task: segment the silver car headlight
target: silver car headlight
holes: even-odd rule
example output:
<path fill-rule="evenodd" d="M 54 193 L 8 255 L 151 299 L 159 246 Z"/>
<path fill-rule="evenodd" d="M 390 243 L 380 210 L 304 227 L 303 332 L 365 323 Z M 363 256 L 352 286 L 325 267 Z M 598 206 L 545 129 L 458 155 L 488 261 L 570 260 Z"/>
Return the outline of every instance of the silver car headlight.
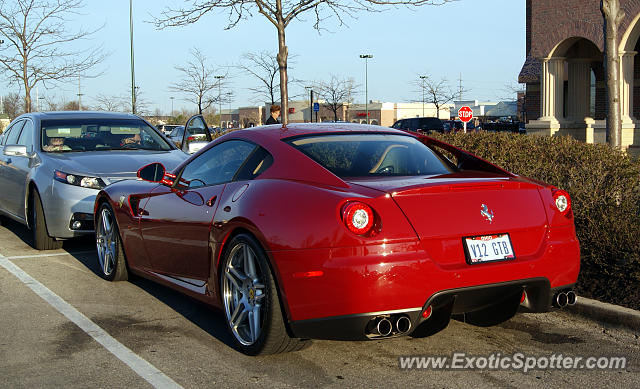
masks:
<path fill-rule="evenodd" d="M 54 174 L 54 178 L 55 180 L 63 183 L 86 188 L 97 189 L 101 189 L 106 186 L 104 182 L 99 178 L 95 177 L 82 176 L 74 174 L 69 174 L 55 169 Z"/>

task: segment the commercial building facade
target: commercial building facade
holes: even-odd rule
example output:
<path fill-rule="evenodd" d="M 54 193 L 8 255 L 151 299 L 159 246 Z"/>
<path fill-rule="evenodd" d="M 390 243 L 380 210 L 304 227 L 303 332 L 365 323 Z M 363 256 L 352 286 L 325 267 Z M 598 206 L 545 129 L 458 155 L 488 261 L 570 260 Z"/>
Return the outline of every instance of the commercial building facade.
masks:
<path fill-rule="evenodd" d="M 550 135 L 569 135 L 586 142 L 606 142 L 606 90 L 605 86 L 603 18 L 600 9 L 600 0 L 526 0 L 526 60 L 519 76 L 519 81 L 526 84 L 526 96 L 523 109 L 528 120 L 527 132 L 531 134 Z M 619 0 L 624 16 L 618 32 L 620 99 L 622 122 L 622 145 L 634 154 L 640 152 L 640 123 L 637 119 L 640 115 L 640 60 L 637 56 L 640 45 L 640 0 Z"/>

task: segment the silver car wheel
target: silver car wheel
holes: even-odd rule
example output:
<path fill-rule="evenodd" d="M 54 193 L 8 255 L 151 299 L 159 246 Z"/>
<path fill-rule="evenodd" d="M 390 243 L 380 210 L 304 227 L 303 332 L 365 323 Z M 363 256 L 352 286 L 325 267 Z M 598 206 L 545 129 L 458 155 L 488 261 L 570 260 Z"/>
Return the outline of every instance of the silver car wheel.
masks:
<path fill-rule="evenodd" d="M 113 225 L 114 223 L 113 216 L 108 208 L 103 208 L 100 214 L 96 231 L 96 242 L 99 262 L 103 273 L 105 276 L 109 276 L 114 272 L 116 257 L 116 242 Z"/>
<path fill-rule="evenodd" d="M 256 254 L 250 246 L 244 243 L 240 243 L 233 247 L 224 266 L 222 285 L 223 300 L 227 321 L 234 336 L 243 346 L 250 346 L 257 342 L 261 334 L 263 319 L 266 315 L 266 288 L 264 284 L 264 277 L 256 258 Z"/>

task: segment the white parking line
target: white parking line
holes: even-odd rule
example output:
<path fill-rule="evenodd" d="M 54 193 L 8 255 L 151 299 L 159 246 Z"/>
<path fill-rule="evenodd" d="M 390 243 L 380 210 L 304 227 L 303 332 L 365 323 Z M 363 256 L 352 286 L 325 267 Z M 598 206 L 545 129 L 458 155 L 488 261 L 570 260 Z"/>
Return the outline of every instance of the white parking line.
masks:
<path fill-rule="evenodd" d="M 59 256 L 66 255 L 72 255 L 83 254 L 96 253 L 95 249 L 89 251 L 69 252 L 65 252 L 46 254 L 28 255 L 16 256 L 4 257 L 9 260 L 20 259 L 34 258 L 49 257 Z"/>
<path fill-rule="evenodd" d="M 183 388 L 151 364 L 136 354 L 112 337 L 104 330 L 85 316 L 71 305 L 6 258 L 0 254 L 0 265 L 15 276 L 44 300 L 75 324 L 119 359 L 150 384 L 157 388 Z"/>

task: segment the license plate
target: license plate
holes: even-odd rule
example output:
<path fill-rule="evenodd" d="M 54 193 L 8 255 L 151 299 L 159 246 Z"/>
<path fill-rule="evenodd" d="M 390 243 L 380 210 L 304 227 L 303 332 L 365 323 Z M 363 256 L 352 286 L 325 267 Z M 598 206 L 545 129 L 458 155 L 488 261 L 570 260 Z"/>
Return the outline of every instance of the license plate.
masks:
<path fill-rule="evenodd" d="M 497 234 L 491 235 L 469 237 L 463 238 L 468 263 L 473 264 L 507 260 L 515 259 L 513 248 L 508 234 Z"/>

